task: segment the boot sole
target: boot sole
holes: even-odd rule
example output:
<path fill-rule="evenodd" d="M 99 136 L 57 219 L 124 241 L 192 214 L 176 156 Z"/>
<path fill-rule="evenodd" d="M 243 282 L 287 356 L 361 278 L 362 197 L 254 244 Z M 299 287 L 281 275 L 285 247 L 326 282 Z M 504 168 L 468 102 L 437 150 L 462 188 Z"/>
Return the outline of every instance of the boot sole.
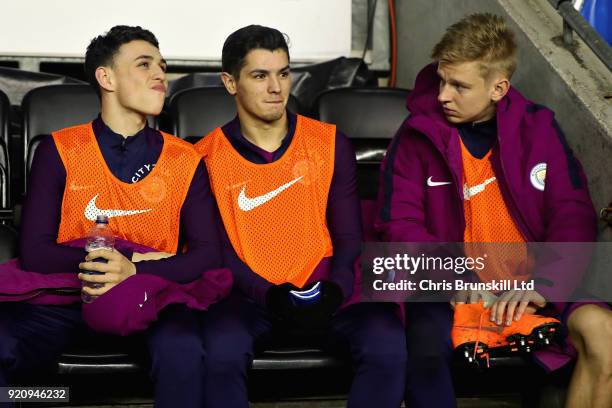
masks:
<path fill-rule="evenodd" d="M 533 351 L 547 346 L 553 343 L 557 338 L 561 328 L 560 323 L 551 322 L 539 326 L 533 329 L 530 334 L 526 335 L 518 333 L 507 337 L 507 340 L 512 348 L 515 348 L 524 353 L 529 353 Z"/>
<path fill-rule="evenodd" d="M 475 353 L 474 350 L 477 342 L 469 342 L 463 343 L 456 347 L 454 351 L 456 357 L 464 361 L 470 366 L 481 369 L 488 366 L 488 359 L 493 355 L 506 355 L 514 353 L 520 353 L 527 354 L 533 351 L 547 346 L 553 343 L 556 339 L 560 331 L 561 325 L 553 322 L 544 324 L 533 329 L 530 334 L 524 335 L 519 333 L 507 337 L 508 344 L 503 346 L 489 347 L 486 343 L 479 342 Z"/>

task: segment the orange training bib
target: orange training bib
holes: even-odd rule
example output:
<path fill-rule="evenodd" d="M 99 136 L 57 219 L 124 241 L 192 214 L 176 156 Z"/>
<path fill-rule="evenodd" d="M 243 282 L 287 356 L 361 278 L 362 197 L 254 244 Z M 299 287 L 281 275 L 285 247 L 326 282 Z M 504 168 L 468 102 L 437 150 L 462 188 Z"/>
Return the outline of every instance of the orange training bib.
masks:
<path fill-rule="evenodd" d="M 80 238 L 86 235 L 98 215 L 103 214 L 109 216 L 109 224 L 115 235 L 123 239 L 151 247 L 163 252 L 176 253 L 177 249 L 180 223 L 180 212 L 200 158 L 191 145 L 173 136 L 163 133 L 163 148 L 155 168 L 143 179 L 137 183 L 125 183 L 115 177 L 108 168 L 97 143 L 90 123 L 56 131 L 52 135 L 66 172 L 66 182 L 61 211 L 61 219 L 58 233 L 57 242 L 64 242 Z"/>
<path fill-rule="evenodd" d="M 203 156 L 209 172 L 211 183 L 229 239 L 237 254 L 252 270 L 270 282 L 277 284 L 289 282 L 302 287 L 323 257 L 331 256 L 333 252 L 331 240 L 326 222 L 327 200 L 334 168 L 335 126 L 298 115 L 294 136 L 287 150 L 279 160 L 266 164 L 251 163 L 240 155 L 227 139 L 219 127 L 196 144 L 196 150 Z"/>

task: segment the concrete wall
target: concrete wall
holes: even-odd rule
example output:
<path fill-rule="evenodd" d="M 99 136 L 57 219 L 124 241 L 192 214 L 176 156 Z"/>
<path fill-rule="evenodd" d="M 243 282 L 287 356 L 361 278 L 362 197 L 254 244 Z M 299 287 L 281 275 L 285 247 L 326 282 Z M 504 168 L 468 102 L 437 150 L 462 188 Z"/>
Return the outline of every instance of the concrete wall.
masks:
<path fill-rule="evenodd" d="M 365 55 L 365 60 L 368 64 L 369 68 L 373 70 L 388 71 L 390 68 L 390 38 L 389 15 L 388 3 L 383 0 L 352 0 L 352 10 L 351 56 L 359 58 L 362 57 L 367 37 L 368 25 L 368 15 L 376 2 L 376 7 L 374 14 L 373 24 L 370 42 L 367 46 L 369 51 Z"/>
<path fill-rule="evenodd" d="M 412 88 L 415 77 L 421 67 L 430 62 L 429 55 L 430 51 L 443 34 L 445 28 L 469 13 L 478 12 L 491 12 L 504 16 L 515 31 L 519 45 L 519 67 L 511 82 L 527 97 L 553 109 L 570 145 L 583 165 L 588 177 L 591 194 L 597 210 L 607 205 L 612 199 L 612 98 L 612 74 L 580 40 L 574 52 L 567 50 L 553 39 L 562 33 L 562 20 L 546 0 L 401 0 L 397 2 L 398 34 L 398 87 Z M 612 230 L 600 223 L 600 239 L 612 242 Z"/>

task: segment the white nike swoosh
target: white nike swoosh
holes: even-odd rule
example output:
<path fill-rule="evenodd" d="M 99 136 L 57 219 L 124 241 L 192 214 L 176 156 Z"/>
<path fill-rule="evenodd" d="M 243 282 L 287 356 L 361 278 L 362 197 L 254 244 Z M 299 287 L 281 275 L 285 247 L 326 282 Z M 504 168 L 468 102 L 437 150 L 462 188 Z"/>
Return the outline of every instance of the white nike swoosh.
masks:
<path fill-rule="evenodd" d="M 485 186 L 491 183 L 496 180 L 496 177 L 491 177 L 482 183 L 469 188 L 468 187 L 466 183 L 464 186 L 464 200 L 468 200 L 475 195 L 480 193 L 485 190 Z"/>
<path fill-rule="evenodd" d="M 144 299 L 142 304 L 138 304 L 140 305 L 138 306 L 142 308 L 144 304 L 145 302 L 146 304 L 147 298 L 148 300 L 147 293 L 145 290 L 144 295 Z"/>
<path fill-rule="evenodd" d="M 113 217 L 126 216 L 138 214 L 147 212 L 153 209 L 133 210 L 109 209 L 101 209 L 96 206 L 96 201 L 99 194 L 96 194 L 89 202 L 86 207 L 84 211 L 85 218 L 91 221 L 95 221 L 98 215 L 105 215 L 109 218 Z"/>
<path fill-rule="evenodd" d="M 451 184 L 451 182 L 437 182 L 433 181 L 431 175 L 427 180 L 427 185 L 430 187 L 440 186 L 445 185 Z"/>
<path fill-rule="evenodd" d="M 304 177 L 305 176 L 301 176 L 281 186 L 274 190 L 262 195 L 253 198 L 249 198 L 245 196 L 246 184 L 242 189 L 238 197 L 238 207 L 242 210 L 246 212 L 251 210 L 267 202 L 272 199 Z"/>

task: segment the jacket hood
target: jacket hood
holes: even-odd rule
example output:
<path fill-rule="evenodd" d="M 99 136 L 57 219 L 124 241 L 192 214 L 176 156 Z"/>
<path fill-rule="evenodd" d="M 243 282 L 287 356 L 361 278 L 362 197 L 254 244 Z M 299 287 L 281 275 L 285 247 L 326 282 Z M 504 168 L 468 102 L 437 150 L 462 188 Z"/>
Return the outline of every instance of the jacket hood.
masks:
<path fill-rule="evenodd" d="M 441 106 L 437 99 L 439 86 L 439 79 L 437 72 L 436 64 L 432 63 L 424 67 L 418 74 L 415 80 L 414 89 L 408 94 L 406 106 L 413 116 L 423 115 L 435 120 L 443 125 L 447 123 Z"/>

